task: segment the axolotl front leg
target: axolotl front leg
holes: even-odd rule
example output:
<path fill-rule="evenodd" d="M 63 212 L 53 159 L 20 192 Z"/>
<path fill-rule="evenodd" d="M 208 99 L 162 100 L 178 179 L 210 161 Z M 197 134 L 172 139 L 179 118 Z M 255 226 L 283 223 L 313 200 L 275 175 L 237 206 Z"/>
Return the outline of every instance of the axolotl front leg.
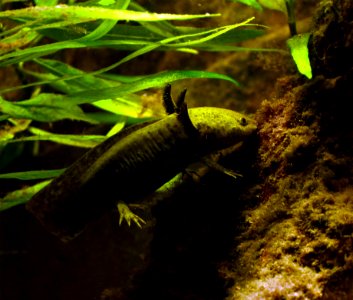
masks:
<path fill-rule="evenodd" d="M 144 220 L 140 217 L 132 212 L 129 207 L 126 203 L 122 201 L 118 201 L 117 206 L 117 207 L 119 214 L 119 225 L 121 225 L 124 219 L 127 223 L 129 227 L 131 224 L 131 222 L 134 222 L 139 228 L 143 228 L 141 224 L 146 224 L 146 221 Z"/>

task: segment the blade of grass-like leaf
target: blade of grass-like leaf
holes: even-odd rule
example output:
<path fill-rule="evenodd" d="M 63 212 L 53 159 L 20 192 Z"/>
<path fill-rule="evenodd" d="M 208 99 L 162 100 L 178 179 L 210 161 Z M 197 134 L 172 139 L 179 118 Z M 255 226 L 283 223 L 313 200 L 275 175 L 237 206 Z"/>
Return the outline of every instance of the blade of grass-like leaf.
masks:
<path fill-rule="evenodd" d="M 29 187 L 14 191 L 8 194 L 4 197 L 0 199 L 0 211 L 2 211 L 10 208 L 17 205 L 23 204 L 29 201 L 32 197 L 35 194 L 51 182 L 51 180 L 47 180 L 45 181 L 44 181 Z"/>
<path fill-rule="evenodd" d="M 236 28 L 247 25 L 248 24 L 255 18 L 253 17 L 248 19 L 243 22 L 231 25 L 229 25 L 209 30 L 208 31 L 199 33 L 191 34 L 184 36 L 180 36 L 183 38 L 189 38 L 196 36 L 203 35 L 207 34 L 207 36 L 197 39 L 193 40 L 189 40 L 185 42 L 176 43 L 171 45 L 171 46 L 176 47 L 189 47 L 197 44 L 201 44 L 214 39 L 214 38 L 218 37 L 227 32 Z"/>
<path fill-rule="evenodd" d="M 80 74 L 82 76 L 76 79 L 64 82 L 65 81 L 55 81 L 49 84 L 60 91 L 70 94 L 93 87 L 98 86 L 102 88 L 116 87 L 120 82 L 115 83 L 95 76 L 88 75 L 84 72 L 61 62 L 53 60 L 37 59 L 36 62 L 40 65 L 48 70 L 63 77 Z M 133 117 L 138 117 L 141 112 L 140 98 L 136 96 L 126 94 L 124 98 L 108 99 L 102 100 L 92 103 L 95 106 L 107 111 L 122 115 Z M 37 77 L 42 77 L 39 73 Z"/>
<path fill-rule="evenodd" d="M 47 84 L 51 86 L 58 91 L 65 93 L 71 93 L 78 92 L 82 90 L 82 88 L 77 86 L 74 83 L 70 82 L 65 81 L 67 80 L 62 80 L 61 77 L 48 73 L 41 73 L 32 71 L 22 68 L 20 68 L 23 73 L 31 76 L 41 81 L 36 81 L 42 85 Z M 0 91 L 3 92 L 4 90 Z"/>
<path fill-rule="evenodd" d="M 157 118 L 146 117 L 148 118 L 138 117 L 140 118 L 129 117 L 118 115 L 112 113 L 106 112 L 102 111 L 104 112 L 88 113 L 87 113 L 90 117 L 100 122 L 100 123 L 109 124 L 116 124 L 117 122 L 121 122 L 122 117 L 127 125 L 132 125 L 143 122 L 148 121 L 152 121 L 150 120 L 155 119 Z"/>
<path fill-rule="evenodd" d="M 193 78 L 209 78 L 225 80 L 229 81 L 238 86 L 239 84 L 238 82 L 228 76 L 216 73 L 203 71 L 196 71 L 190 70 L 186 71 L 175 71 L 163 72 L 156 74 L 147 76 L 142 79 L 129 83 L 122 84 L 117 87 L 108 88 L 102 89 L 97 89 L 89 90 L 73 94 L 65 97 L 73 103 L 77 104 L 88 103 L 104 99 L 112 99 L 120 97 L 125 94 L 134 93 L 148 88 L 157 87 L 161 87 L 168 83 L 170 83 L 177 80 Z"/>
<path fill-rule="evenodd" d="M 4 55 L 0 56 L 0 66 L 5 66 L 10 64 L 21 63 L 25 62 L 32 59 L 50 54 L 60 50 L 81 48 L 88 47 L 112 47 L 126 44 L 127 45 L 138 45 L 142 46 L 147 45 L 145 41 L 121 40 L 117 40 L 109 41 L 111 40 L 88 41 L 79 41 L 74 40 L 70 41 L 57 42 L 49 44 L 37 46 L 21 50 Z"/>
<path fill-rule="evenodd" d="M 62 174 L 65 170 L 65 168 L 61 169 L 51 170 L 41 170 L 31 171 L 17 172 L 2 174 L 0 174 L 0 179 L 11 179 L 26 180 L 30 180 L 47 179 L 56 177 Z"/>
<path fill-rule="evenodd" d="M 288 54 L 288 52 L 284 50 L 280 49 L 272 48 L 250 48 L 242 47 L 227 45 L 214 44 L 214 46 L 211 42 L 210 44 L 206 44 L 198 47 L 198 49 L 202 51 L 215 52 L 235 52 L 233 51 L 240 52 L 245 52 L 243 51 L 252 52 L 279 52 L 284 54 Z"/>
<path fill-rule="evenodd" d="M 27 28 L 31 28 L 36 24 L 40 22 L 40 20 L 32 20 L 34 21 L 29 21 L 23 24 L 18 25 L 7 30 L 0 32 L 0 37 L 6 36 L 10 36 L 12 34 L 20 31 L 27 27 Z"/>
<path fill-rule="evenodd" d="M 235 28 L 223 33 L 222 35 L 215 37 L 211 40 L 212 44 L 217 44 L 237 43 L 248 40 L 256 38 L 260 36 L 264 35 L 265 31 L 264 29 L 253 29 L 255 28 L 250 29 L 242 27 L 243 28 Z M 185 34 L 189 33 L 190 34 L 203 31 L 206 29 L 195 28 L 185 27 L 180 27 L 180 34 Z M 208 43 L 205 44 L 208 45 Z"/>
<path fill-rule="evenodd" d="M 143 21 L 142 26 L 126 24 L 117 24 L 105 38 L 108 39 L 124 39 L 128 38 L 136 40 L 144 40 L 154 42 L 158 41 L 162 38 L 168 38 L 166 37 L 176 36 L 184 32 L 179 32 L 179 27 L 175 27 L 175 29 L 171 32 L 174 34 L 164 32 L 163 35 L 155 30 L 150 30 L 152 29 L 144 24 L 152 24 L 152 23 L 144 22 Z M 161 23 L 160 22 L 156 23 L 153 23 L 155 27 L 156 26 Z"/>
<path fill-rule="evenodd" d="M 103 110 L 127 117 L 131 117 L 135 118 L 142 117 L 149 117 L 153 116 L 153 112 L 147 108 L 143 111 L 143 115 L 141 115 L 142 108 L 140 103 L 140 99 L 137 95 L 131 94 L 127 94 L 122 97 L 118 97 L 113 99 L 97 100 L 91 104 Z"/>
<path fill-rule="evenodd" d="M 151 21 L 149 22 L 165 20 L 186 20 L 200 18 L 205 18 L 219 16 L 221 14 L 197 14 L 193 15 L 187 14 L 180 15 L 174 14 L 160 14 L 156 13 L 140 12 L 129 10 L 125 10 L 113 9 L 98 7 L 72 6 L 64 5 L 58 5 L 54 6 L 37 6 L 14 10 L 7 10 L 0 13 L 0 18 L 16 18 L 20 17 L 31 18 L 39 18 L 43 20 L 48 19 L 82 19 L 83 23 L 89 20 L 103 19 L 110 20 L 139 21 Z"/>
<path fill-rule="evenodd" d="M 83 136 L 77 135 L 51 134 L 49 135 L 41 135 L 26 137 L 19 138 L 7 141 L 7 143 L 11 143 L 31 141 L 49 141 L 57 143 L 76 147 L 89 148 L 93 147 L 105 140 L 105 136 L 93 135 L 81 135 Z"/>
<path fill-rule="evenodd" d="M 142 45 L 147 43 L 142 41 L 116 40 L 108 42 L 104 41 L 101 41 L 97 43 L 91 43 L 95 41 L 83 39 L 82 40 L 59 42 L 48 45 L 44 45 L 22 50 L 0 57 L 3 62 L 0 65 L 5 66 L 3 65 L 13 64 L 26 61 L 33 58 L 38 57 L 45 55 L 64 49 L 69 48 L 92 47 L 101 47 L 111 45 L 109 46 L 130 45 Z M 135 58 L 138 53 L 145 53 L 159 47 L 157 46 L 146 46 L 148 47 L 130 57 Z M 141 14 L 153 15 L 154 16 L 159 14 L 143 12 L 135 12 L 131 11 L 123 10 L 123 14 L 129 13 L 133 15 L 136 13 Z M 16 10 L 12 11 L 6 11 L 2 13 L 0 11 L 0 18 L 2 14 L 6 17 L 6 13 L 11 14 L 15 12 Z M 31 11 L 37 8 L 29 8 L 17 10 L 20 16 L 22 11 L 27 9 Z M 180 15 L 176 15 L 175 19 L 184 19 L 185 16 Z M 40 7 L 44 9 L 43 13 L 44 15 L 47 9 L 50 11 L 52 8 L 44 7 Z M 196 15 L 196 17 L 206 17 L 212 15 Z M 91 7 L 82 7 L 82 10 L 85 11 L 85 9 L 94 9 Z M 57 6 L 54 8 L 62 9 L 64 6 Z M 65 7 L 65 9 L 70 9 L 73 7 Z M 117 11 L 119 10 L 114 10 L 108 9 L 108 11 Z M 129 58 L 121 62 L 122 63 L 130 59 Z M 75 10 L 81 7 L 74 7 Z M 188 49 L 183 49 L 184 51 L 188 51 Z M 75 19 L 76 24 L 78 19 Z M 52 14 L 49 15 L 52 17 Z"/>
<path fill-rule="evenodd" d="M 65 82 L 61 81 L 54 81 L 53 84 L 49 83 L 52 86 L 59 89 L 59 90 L 68 94 L 72 94 L 92 87 L 99 86 L 101 89 L 114 87 L 116 89 L 120 82 L 115 83 L 110 80 L 101 79 L 94 76 L 88 75 L 80 70 L 74 68 L 61 62 L 45 59 L 37 59 L 36 62 L 47 70 L 64 77 L 72 75 L 81 74 L 83 77 Z M 135 118 L 141 117 L 141 106 L 139 97 L 130 93 L 126 93 L 121 97 L 100 100 L 92 103 L 95 106 L 107 111 L 117 114 Z M 146 109 L 142 117 L 149 117 L 154 115 L 152 111 Z M 145 75 L 128 80 L 131 82 L 133 81 L 145 79 Z M 40 72 L 38 75 L 34 74 L 37 77 L 41 77 Z M 116 77 L 111 77 L 116 80 Z"/>
<path fill-rule="evenodd" d="M 35 40 L 39 37 L 38 33 L 28 28 L 23 28 L 22 30 L 12 35 L 1 40 L 0 53 L 0 54 L 8 52 L 21 47 L 24 47 Z"/>
<path fill-rule="evenodd" d="M 196 36 L 203 35 L 217 31 L 221 29 L 217 28 L 215 29 L 209 30 L 205 32 L 200 32 L 192 34 L 188 34 L 180 36 L 168 38 L 160 41 L 157 43 L 150 44 L 128 55 L 116 63 L 115 63 L 108 67 L 99 70 L 94 73 L 98 74 L 102 73 L 107 72 L 112 69 L 117 67 L 122 64 L 139 56 L 146 53 L 158 48 L 162 46 L 162 45 L 166 45 L 176 40 L 188 38 Z M 224 32 L 225 32 L 232 29 L 233 28 L 224 28 Z M 217 34 L 217 33 L 212 36 L 216 37 L 223 33 Z M 203 39 L 204 40 L 209 40 L 206 35 Z M 242 25 L 237 24 L 236 25 L 232 25 L 237 27 Z M 249 22 L 254 18 L 252 18 L 247 21 Z M 195 43 L 195 41 L 192 42 Z"/>
<path fill-rule="evenodd" d="M 144 47 L 135 51 L 132 53 L 126 56 L 122 59 L 108 67 L 100 69 L 98 74 L 101 73 L 109 71 L 119 66 L 124 63 L 129 61 L 139 56 L 149 52 L 156 49 L 161 46 L 158 44 L 152 44 Z"/>
<path fill-rule="evenodd" d="M 9 64 L 13 64 L 27 61 L 27 60 L 42 56 L 61 50 L 71 48 L 94 47 L 112 47 L 124 45 L 128 45 L 143 46 L 147 44 L 144 48 L 140 49 L 121 60 L 118 65 L 138 56 L 153 50 L 159 47 L 170 43 L 175 40 L 187 38 L 201 35 L 205 35 L 220 30 L 219 27 L 215 29 L 209 30 L 204 32 L 173 37 L 160 41 L 157 43 L 152 43 L 141 40 L 133 40 L 129 39 L 121 40 L 109 40 L 111 41 L 103 40 L 95 41 L 80 39 L 68 41 L 58 42 L 50 44 L 38 46 L 13 52 L 0 57 L 0 66 L 4 66 Z M 213 35 L 208 38 L 206 37 L 197 42 L 201 44 L 203 40 L 209 40 L 220 35 L 225 32 L 248 23 L 252 20 L 250 19 L 245 22 L 233 25 L 229 28 L 225 26 L 222 31 Z M 178 45 L 173 45 L 174 49 Z"/>
<path fill-rule="evenodd" d="M 77 41 L 73 40 L 73 41 L 58 42 L 34 47 L 21 50 L 0 56 L 0 66 L 5 66 L 11 64 L 21 63 L 40 57 L 48 55 L 60 50 L 69 49 L 81 48 L 88 47 L 108 47 L 120 49 L 134 49 L 142 47 L 148 45 L 146 49 L 142 53 L 148 52 L 161 46 L 160 44 L 143 41 L 133 40 L 109 40 L 87 41 Z"/>
<path fill-rule="evenodd" d="M 151 44 L 144 47 L 128 55 L 116 63 L 108 67 L 102 69 L 95 72 L 95 74 L 106 72 L 136 57 L 156 49 L 161 46 L 177 47 L 181 47 L 193 45 L 198 44 L 202 44 L 203 42 L 211 40 L 229 31 L 238 27 L 248 25 L 250 21 L 255 18 L 249 18 L 243 22 L 236 24 L 213 29 L 200 32 L 173 37 L 165 39 L 160 41 L 156 44 Z M 176 40 L 180 40 L 183 39 L 190 39 L 188 42 L 172 44 L 171 43 Z M 191 39 L 199 36 L 204 36 L 205 34 L 206 36 L 199 39 Z"/>
<path fill-rule="evenodd" d="M 59 61 L 47 59 L 35 59 L 34 61 L 39 65 L 50 72 L 52 74 L 34 72 L 21 69 L 25 72 L 41 80 L 45 79 L 46 80 L 51 79 L 50 85 L 60 91 L 68 94 L 80 91 L 83 89 L 91 88 L 92 86 L 109 87 L 117 84 L 107 80 L 91 75 L 69 65 Z M 61 78 L 70 78 L 70 76 L 76 76 L 73 79 L 61 80 Z"/>
<path fill-rule="evenodd" d="M 90 148 L 95 146 L 100 143 L 106 139 L 106 137 L 101 135 L 86 135 L 64 134 L 57 134 L 51 133 L 35 127 L 29 127 L 29 131 L 35 135 L 35 136 L 19 138 L 13 141 L 18 141 L 41 140 L 52 141 L 54 142 L 73 146 L 80 147 Z"/>
<path fill-rule="evenodd" d="M 90 23 L 78 24 L 83 22 L 79 20 L 57 21 L 51 22 L 47 24 L 45 23 L 43 24 L 37 20 L 33 25 L 28 25 L 26 26 L 36 31 L 45 36 L 51 37 L 54 40 L 61 41 L 68 40 L 72 40 L 80 38 L 87 33 L 86 27 L 89 27 Z M 30 24 L 32 22 L 26 21 L 22 21 L 26 24 Z M 92 25 L 92 32 L 96 28 Z M 99 25 L 94 24 L 98 27 Z M 93 20 L 91 23 L 94 23 Z"/>
<path fill-rule="evenodd" d="M 116 24 L 118 20 L 103 20 L 103 22 L 94 30 L 88 34 L 78 40 L 92 40 L 90 41 L 96 40 L 101 38 L 109 32 Z M 129 5 L 130 1 L 129 0 L 125 1 L 114 1 L 113 4 L 115 9 L 126 9 Z M 101 0 L 100 2 L 103 6 L 104 4 Z"/>
<path fill-rule="evenodd" d="M 157 44 L 151 44 L 140 49 L 132 53 L 118 62 L 108 67 L 99 70 L 95 72 L 91 73 L 91 75 L 96 74 L 100 74 L 108 71 L 116 67 L 121 64 L 130 60 L 138 56 L 158 48 L 164 46 L 162 45 L 168 46 L 167 44 L 179 39 L 183 39 L 196 37 L 200 35 L 204 35 L 208 33 L 214 34 L 210 37 L 203 37 L 204 41 L 207 40 L 214 40 L 220 38 L 221 34 L 225 34 L 229 31 L 233 30 L 245 23 L 249 22 L 251 20 L 246 20 L 245 22 L 227 27 L 223 27 L 223 32 L 216 32 L 221 29 L 213 29 L 195 33 L 191 34 L 187 34 L 180 36 L 169 38 L 161 41 Z M 212 44 L 208 47 L 201 43 L 200 39 L 198 40 L 193 40 L 192 43 L 197 44 L 196 46 L 203 50 L 213 51 L 224 50 L 228 51 L 233 50 L 241 50 L 241 48 L 233 48 L 223 49 L 219 46 L 215 46 L 215 49 L 212 49 Z M 57 51 L 64 45 L 61 45 L 57 45 Z M 17 53 L 10 55 L 20 55 L 20 51 L 15 52 Z M 35 50 L 38 52 L 42 52 L 42 49 Z M 73 46 L 72 44 L 68 44 L 67 47 Z M 79 43 L 74 43 L 74 45 L 81 44 Z M 22 56 L 19 61 L 23 60 Z M 114 41 L 115 45 L 118 41 Z M 66 79 L 73 79 L 70 77 Z M 8 60 L 5 64 L 9 63 Z M 33 47 L 32 49 L 29 51 L 33 51 Z M 75 78 L 80 77 L 79 75 Z M 174 47 L 176 45 L 171 45 Z M 56 50 L 52 48 L 51 50 Z M 93 46 L 93 44 L 90 45 Z M 42 55 L 42 53 L 39 54 Z"/>
<path fill-rule="evenodd" d="M 42 93 L 29 100 L 20 101 L 15 103 L 4 100 L 0 96 L 0 111 L 3 113 L 15 118 L 21 118 L 34 120 L 44 122 L 51 122 L 61 120 L 66 118 L 71 119 L 85 121 L 91 123 L 96 123 L 96 121 L 86 116 L 80 108 L 69 101 L 63 95 L 49 94 Z"/>
<path fill-rule="evenodd" d="M 48 70 L 63 77 L 73 75 L 81 75 L 79 78 L 68 81 L 56 80 L 58 77 L 52 74 L 32 72 L 21 69 L 25 72 L 40 79 L 53 79 L 53 82 L 48 82 L 51 86 L 60 91 L 69 94 L 77 92 L 96 86 L 103 88 L 117 86 L 119 82 L 114 83 L 110 80 L 108 80 L 89 75 L 82 71 L 61 62 L 53 60 L 41 59 L 37 59 L 36 62 L 43 67 Z M 110 99 L 101 100 L 91 104 L 93 105 L 107 111 L 117 114 L 136 118 L 140 116 L 141 112 L 140 97 L 133 95 L 124 95 L 124 98 Z M 150 111 L 146 110 L 144 114 L 145 116 L 152 115 Z"/>
<path fill-rule="evenodd" d="M 181 49 L 186 47 L 204 45 L 204 43 L 219 37 L 226 33 L 239 27 L 249 25 L 249 22 L 254 18 L 251 18 L 239 24 L 230 25 L 194 33 L 175 36 L 159 41 L 149 42 L 144 39 L 138 40 L 131 40 L 128 35 L 126 39 L 104 40 L 91 41 L 81 40 L 75 40 L 53 43 L 16 51 L 0 57 L 0 66 L 22 62 L 55 52 L 61 50 L 69 48 L 96 47 L 111 47 L 119 49 L 124 48 L 128 49 L 130 47 L 139 49 L 125 57 L 115 64 L 107 68 L 103 68 L 100 72 L 105 72 L 141 55 L 164 46 L 167 47 L 172 47 L 177 50 L 198 52 L 196 50 L 188 49 Z M 187 42 L 172 43 L 178 40 L 187 40 Z"/>
<path fill-rule="evenodd" d="M 125 83 L 118 86 L 108 87 L 101 89 L 97 89 L 74 93 L 70 96 L 60 96 L 61 102 L 64 106 L 68 104 L 69 105 L 96 102 L 95 105 L 118 114 L 124 114 L 131 117 L 137 117 L 140 112 L 140 107 L 135 100 L 133 101 L 129 100 L 130 94 L 152 87 L 160 87 L 166 84 L 180 79 L 197 78 L 210 78 L 226 80 L 238 85 L 240 85 L 233 79 L 224 75 L 211 72 L 199 71 L 167 71 L 161 73 L 152 75 L 135 77 L 134 79 L 131 79 L 129 83 Z M 28 106 L 35 104 L 37 101 L 29 100 L 21 101 L 22 104 L 26 104 Z M 115 99 L 117 102 L 108 101 L 107 99 Z M 7 113 L 12 113 L 8 109 Z M 1 109 L 1 101 L 0 103 L 0 111 Z"/>
<path fill-rule="evenodd" d="M 100 76 L 98 77 L 105 79 L 113 81 L 115 81 L 123 83 L 127 83 L 142 79 L 142 78 L 146 77 L 142 75 L 137 75 L 129 76 L 118 74 L 107 73 L 103 73 L 98 75 Z"/>
<path fill-rule="evenodd" d="M 114 27 L 117 22 L 116 20 L 104 20 L 95 30 L 86 35 L 82 37 L 77 39 L 77 41 L 93 41 L 101 38 L 105 35 Z"/>

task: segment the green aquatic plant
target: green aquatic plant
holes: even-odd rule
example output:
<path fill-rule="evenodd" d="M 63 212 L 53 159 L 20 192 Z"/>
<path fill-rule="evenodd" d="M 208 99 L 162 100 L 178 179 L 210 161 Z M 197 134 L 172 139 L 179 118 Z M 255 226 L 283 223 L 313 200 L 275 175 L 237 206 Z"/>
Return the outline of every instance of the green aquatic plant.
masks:
<path fill-rule="evenodd" d="M 310 33 L 298 34 L 296 29 L 295 6 L 295 0 L 229 0 L 235 2 L 239 2 L 252 7 L 258 10 L 262 10 L 262 6 L 271 9 L 279 11 L 283 13 L 287 16 L 289 29 L 292 37 L 287 40 L 287 44 L 289 48 L 294 61 L 298 69 L 298 71 L 309 79 L 313 78 L 312 77 L 312 73 L 310 61 L 309 57 L 308 44 L 310 37 Z"/>
<path fill-rule="evenodd" d="M 308 45 L 310 37 L 310 33 L 306 33 L 304 34 L 298 34 L 287 40 L 287 44 L 290 49 L 294 62 L 295 62 L 300 73 L 304 75 L 309 79 L 313 78 L 312 77 L 312 72 L 309 55 Z"/>
<path fill-rule="evenodd" d="M 126 76 L 110 72 L 117 67 L 151 51 L 175 51 L 197 54 L 201 51 L 225 51 L 263 50 L 240 48 L 234 44 L 263 34 L 263 29 L 251 23 L 251 18 L 240 23 L 212 28 L 178 26 L 168 22 L 218 17 L 218 14 L 183 15 L 150 12 L 131 0 L 91 0 L 77 3 L 73 1 L 63 4 L 57 0 L 34 0 L 35 5 L 18 9 L 6 9 L 13 1 L 9 0 L 0 4 L 0 67 L 14 68 L 24 81 L 21 85 L 8 86 L 0 90 L 0 170 L 20 155 L 25 142 L 33 141 L 35 152 L 39 141 L 50 141 L 73 146 L 90 148 L 101 142 L 111 135 L 121 130 L 126 124 L 154 116 L 148 106 L 145 114 L 141 116 L 141 101 L 138 93 L 148 88 L 158 88 L 177 80 L 192 78 L 211 78 L 229 81 L 238 86 L 237 81 L 225 75 L 197 70 L 172 70 L 149 75 Z M 59 60 L 59 54 L 65 51 L 78 48 L 99 49 L 108 48 L 129 53 L 109 66 L 104 66 L 93 72 L 83 71 Z M 62 134 L 54 133 L 42 129 L 41 123 L 51 123 L 61 120 L 75 120 L 93 124 L 104 123 L 111 124 L 112 128 L 106 135 L 81 135 L 73 133 Z M 0 200 L 0 211 L 25 202 L 51 180 L 32 185 L 5 195 Z M 21 180 L 49 179 L 58 176 L 62 170 L 40 171 L 33 170 L 26 172 L 0 174 L 0 180 L 16 179 Z M 12 101 L 7 97 L 8 93 L 19 90 L 30 92 L 28 98 Z M 94 110 L 85 110 L 82 105 L 94 106 Z"/>

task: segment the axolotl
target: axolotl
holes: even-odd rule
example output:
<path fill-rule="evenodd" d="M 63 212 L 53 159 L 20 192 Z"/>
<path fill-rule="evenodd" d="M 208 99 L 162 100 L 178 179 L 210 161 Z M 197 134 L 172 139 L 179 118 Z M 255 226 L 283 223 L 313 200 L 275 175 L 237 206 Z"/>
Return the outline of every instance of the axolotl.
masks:
<path fill-rule="evenodd" d="M 118 201 L 122 200 L 127 203 L 134 202 L 153 192 L 191 164 L 214 152 L 227 148 L 242 141 L 256 130 L 256 123 L 248 117 L 238 112 L 223 108 L 209 107 L 188 108 L 184 100 L 186 89 L 181 93 L 175 103 L 171 96 L 171 88 L 169 84 L 165 89 L 163 98 L 167 116 L 158 120 L 148 121 L 128 128 L 109 138 L 86 153 L 43 189 L 36 194 L 27 204 L 27 209 L 52 233 L 56 235 L 64 241 L 70 240 L 81 232 L 85 227 L 89 223 L 114 207 Z"/>

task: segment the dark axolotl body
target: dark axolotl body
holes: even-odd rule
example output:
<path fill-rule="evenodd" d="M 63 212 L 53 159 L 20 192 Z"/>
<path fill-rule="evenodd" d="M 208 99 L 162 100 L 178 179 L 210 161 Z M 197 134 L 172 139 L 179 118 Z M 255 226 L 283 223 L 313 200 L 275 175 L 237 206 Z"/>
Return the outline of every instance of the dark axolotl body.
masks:
<path fill-rule="evenodd" d="M 256 127 L 255 123 L 242 114 L 226 109 L 209 107 L 188 109 L 183 101 L 185 93 L 182 94 L 176 106 L 170 97 L 170 88 L 167 87 L 164 98 L 168 116 L 157 121 L 143 123 L 128 129 L 111 137 L 88 152 L 31 199 L 27 207 L 47 229 L 64 240 L 76 236 L 91 221 L 95 219 L 114 206 L 118 200 L 123 200 L 128 203 L 139 199 L 151 193 L 182 171 L 190 164 L 215 151 L 223 149 L 236 144 L 255 131 Z"/>

